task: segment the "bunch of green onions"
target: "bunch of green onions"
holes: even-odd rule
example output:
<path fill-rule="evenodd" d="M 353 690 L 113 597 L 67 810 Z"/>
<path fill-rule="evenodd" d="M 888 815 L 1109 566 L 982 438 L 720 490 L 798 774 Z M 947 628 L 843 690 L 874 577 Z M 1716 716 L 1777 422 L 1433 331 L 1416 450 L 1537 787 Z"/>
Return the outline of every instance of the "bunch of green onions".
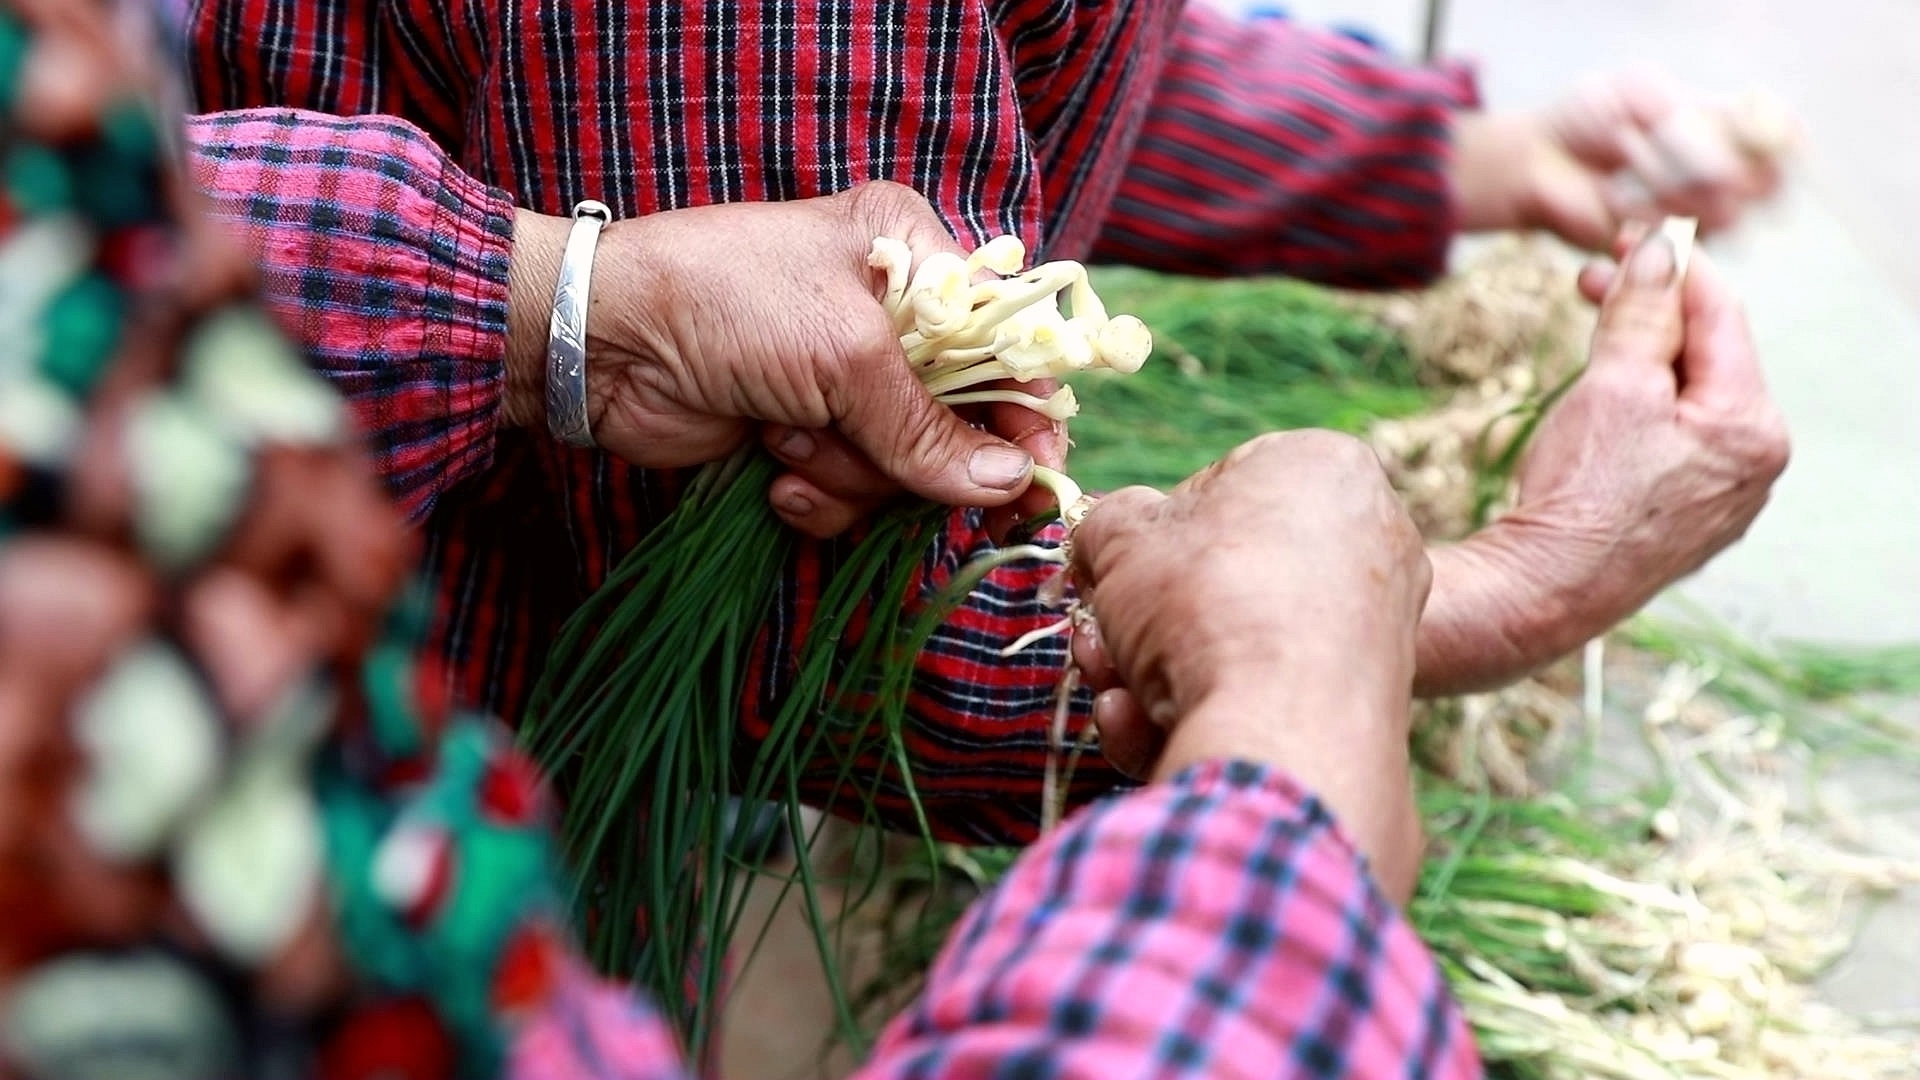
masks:
<path fill-rule="evenodd" d="M 874 760 L 890 763 L 914 804 L 902 733 L 915 659 L 928 637 L 993 565 L 1046 553 L 1029 545 L 996 553 L 965 569 L 931 602 L 915 595 L 923 566 L 950 510 L 925 504 L 901 505 L 881 515 L 856 539 L 822 546 L 822 592 L 776 698 L 755 710 L 755 741 L 740 735 L 745 683 L 782 577 L 802 544 L 768 509 L 765 493 L 779 466 L 756 448 L 701 470 L 676 510 L 644 539 L 565 627 L 551 654 L 522 730 L 525 741 L 563 790 L 562 843 L 579 872 L 578 923 L 595 964 L 652 992 L 697 1052 L 708 1051 L 722 994 L 722 958 L 742 922 L 751 867 L 730 852 L 729 799 L 784 803 L 794 835 L 800 836 L 801 762 L 840 761 L 834 801 L 842 812 L 871 804 Z M 1134 371 L 1147 359 L 1152 339 L 1138 318 L 1108 315 L 1079 264 L 1058 261 L 1018 273 L 1026 254 L 1017 238 L 1001 236 L 966 257 L 937 253 L 915 265 L 904 243 L 876 239 L 869 263 L 886 278 L 884 299 L 908 360 L 935 398 L 951 406 L 1010 402 L 1062 420 L 1078 409 L 1070 388 L 1043 398 L 1005 385 L 1089 370 Z M 835 966 L 804 842 L 794 880 L 805 898 L 825 964 Z M 1035 475 L 1072 509 L 1083 500 L 1071 481 L 1049 469 Z M 841 1003 L 843 1029 L 855 1031 L 852 1009 Z"/>

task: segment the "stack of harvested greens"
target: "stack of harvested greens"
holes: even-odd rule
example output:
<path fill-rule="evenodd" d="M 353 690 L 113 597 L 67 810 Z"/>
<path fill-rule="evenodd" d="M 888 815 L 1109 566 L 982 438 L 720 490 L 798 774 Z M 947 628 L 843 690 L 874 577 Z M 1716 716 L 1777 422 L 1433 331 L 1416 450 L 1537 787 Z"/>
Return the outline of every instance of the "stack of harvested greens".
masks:
<path fill-rule="evenodd" d="M 1920 1043 L 1912 1026 L 1872 1028 L 1817 1001 L 1814 981 L 1847 947 L 1853 902 L 1920 884 L 1920 862 L 1886 854 L 1915 848 L 1910 834 L 1869 844 L 1821 777 L 1833 765 L 1895 761 L 1908 777 L 1920 758 L 1920 733 L 1882 718 L 1866 695 L 1920 692 L 1920 650 L 1841 651 L 1754 646 L 1709 623 L 1639 620 L 1611 636 L 1603 667 L 1596 651 L 1502 692 L 1427 705 L 1415 720 L 1432 854 L 1409 914 L 1446 969 L 1495 1076 L 1548 1080 L 1785 1080 L 1824 1075 L 1883 1080 L 1920 1075 Z M 1499 508 L 1534 417 L 1578 369 L 1591 319 L 1562 261 L 1537 247 L 1509 245 L 1425 295 L 1351 298 L 1288 282 L 1185 283 L 1125 272 L 1097 277 L 1102 293 L 1154 325 L 1164 362 L 1127 381 L 1075 380 L 1087 413 L 1076 425 L 1075 475 L 1096 486 L 1173 482 L 1250 436 L 1274 427 L 1312 425 L 1368 433 L 1429 537 L 1457 538 Z M 887 900 L 839 927 L 878 968 L 858 995 L 873 1020 L 906 997 L 968 898 L 998 879 L 1014 852 L 897 847 L 875 893 Z M 1627 776 L 1599 772 L 1635 745 L 1646 748 Z"/>

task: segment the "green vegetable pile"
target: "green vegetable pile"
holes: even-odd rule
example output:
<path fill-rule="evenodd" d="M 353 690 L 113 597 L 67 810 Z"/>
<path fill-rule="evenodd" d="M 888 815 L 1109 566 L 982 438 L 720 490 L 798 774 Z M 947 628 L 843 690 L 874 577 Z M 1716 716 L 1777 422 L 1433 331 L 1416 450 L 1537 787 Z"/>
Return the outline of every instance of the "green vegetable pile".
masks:
<path fill-rule="evenodd" d="M 1072 381 L 1083 410 L 1070 427 L 1075 446 L 1070 462 L 1075 477 L 1090 490 L 1110 490 L 1130 483 L 1169 488 L 1251 437 L 1277 429 L 1320 426 L 1359 435 L 1376 419 L 1409 415 L 1434 405 L 1434 393 L 1416 386 L 1414 361 L 1399 335 L 1326 291 L 1284 279 L 1220 281 L 1172 279 L 1138 271 L 1108 269 L 1096 272 L 1095 285 L 1113 308 L 1135 313 L 1155 332 L 1156 356 L 1138 372 L 1122 379 L 1096 374 Z"/>

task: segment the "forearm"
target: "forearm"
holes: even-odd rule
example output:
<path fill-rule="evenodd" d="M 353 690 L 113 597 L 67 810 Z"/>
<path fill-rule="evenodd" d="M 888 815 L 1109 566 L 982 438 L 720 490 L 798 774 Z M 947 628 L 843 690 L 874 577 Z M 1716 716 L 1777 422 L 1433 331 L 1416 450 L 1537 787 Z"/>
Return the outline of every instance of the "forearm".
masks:
<path fill-rule="evenodd" d="M 1542 147 L 1549 145 L 1535 114 L 1473 113 L 1457 116 L 1454 125 L 1454 151 L 1450 182 L 1450 192 L 1459 229 L 1463 232 L 1486 232 L 1524 229 L 1551 223 L 1537 204 Z"/>
<path fill-rule="evenodd" d="M 1217 761 L 1189 771 L 1173 782 L 1095 804 L 1027 851 L 993 893 L 974 906 L 947 944 L 920 999 L 888 1028 L 861 1077 L 969 1077 L 1016 1074 L 1037 1065 L 1060 1080 L 1148 1074 L 1181 1080 L 1221 1074 L 1293 1076 L 1311 1059 L 1342 1075 L 1412 1075 L 1455 1080 L 1481 1075 L 1471 1040 L 1433 959 L 1367 875 L 1365 864 L 1318 800 L 1275 771 Z"/>
<path fill-rule="evenodd" d="M 508 268 L 513 226 L 512 207 L 503 194 L 461 173 L 416 127 L 388 117 L 343 118 L 291 110 L 265 109 L 204 115 L 188 121 L 195 182 L 210 195 L 216 215 L 241 231 L 258 260 L 263 299 L 353 406 L 381 473 L 412 517 L 425 516 L 441 492 L 488 467 L 500 414 L 507 335 Z"/>

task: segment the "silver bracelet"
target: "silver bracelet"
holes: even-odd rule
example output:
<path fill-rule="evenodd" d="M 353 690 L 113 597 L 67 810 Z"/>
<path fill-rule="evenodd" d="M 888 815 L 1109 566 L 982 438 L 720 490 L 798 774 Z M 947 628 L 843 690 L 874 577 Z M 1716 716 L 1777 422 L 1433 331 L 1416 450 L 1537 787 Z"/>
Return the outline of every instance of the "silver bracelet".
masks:
<path fill-rule="evenodd" d="M 572 227 L 563 254 L 550 321 L 546 379 L 547 420 L 550 433 L 557 440 L 575 447 L 593 447 L 587 408 L 586 383 L 586 327 L 592 264 L 599 234 L 613 217 L 610 209 L 603 203 L 586 199 L 574 206 Z"/>

